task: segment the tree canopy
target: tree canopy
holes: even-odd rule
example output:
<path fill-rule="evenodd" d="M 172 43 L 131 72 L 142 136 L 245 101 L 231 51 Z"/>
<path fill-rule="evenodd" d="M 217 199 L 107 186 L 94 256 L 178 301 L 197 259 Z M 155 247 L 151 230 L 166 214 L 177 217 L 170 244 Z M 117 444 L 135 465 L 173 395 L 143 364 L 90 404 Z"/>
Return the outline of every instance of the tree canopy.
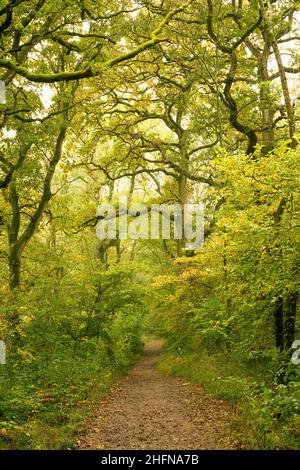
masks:
<path fill-rule="evenodd" d="M 183 369 L 198 367 L 210 389 L 217 380 L 225 395 L 238 387 L 253 398 L 243 417 L 254 425 L 245 438 L 251 448 L 299 448 L 299 367 L 291 362 L 294 341 L 299 339 L 299 217 L 299 2 L 288 0 L 195 0 L 182 3 L 176 0 L 27 0 L 0 0 L 0 77 L 6 88 L 6 102 L 0 104 L 0 296 L 0 338 L 6 342 L 7 364 L 0 366 L 0 445 L 4 448 L 65 448 L 72 444 L 75 424 L 66 438 L 66 428 L 80 401 L 90 401 L 94 388 L 108 387 L 116 374 L 130 366 L 142 349 L 142 336 L 149 333 L 164 337 L 169 351 L 165 358 L 165 367 L 191 378 Z M 129 204 L 205 204 L 204 246 L 198 250 L 186 250 L 186 240 L 138 239 L 99 240 L 96 235 L 98 205 L 108 202 L 117 208 L 120 198 L 126 197 Z M 209 362 L 211 376 L 198 365 L 204 357 Z M 53 440 L 43 440 L 41 429 L 46 425 Z M 272 411 L 277 396 L 280 416 Z M 58 417 L 60 432 L 54 432 Z"/>

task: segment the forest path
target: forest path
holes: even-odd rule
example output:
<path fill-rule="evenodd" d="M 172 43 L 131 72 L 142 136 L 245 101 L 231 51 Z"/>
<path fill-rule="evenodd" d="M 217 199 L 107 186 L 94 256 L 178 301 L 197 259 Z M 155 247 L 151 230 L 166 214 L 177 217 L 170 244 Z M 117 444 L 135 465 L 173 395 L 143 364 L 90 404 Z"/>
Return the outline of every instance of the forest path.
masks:
<path fill-rule="evenodd" d="M 229 405 L 213 399 L 199 386 L 188 383 L 175 377 L 163 375 L 156 370 L 155 365 L 162 348 L 162 342 L 157 339 L 146 344 L 144 355 L 125 377 L 115 384 L 111 390 L 99 404 L 90 420 L 87 433 L 78 439 L 78 446 L 82 449 L 113 449 L 132 450 L 153 449 L 171 450 L 224 449 L 233 448 L 225 429 L 232 411 Z"/>

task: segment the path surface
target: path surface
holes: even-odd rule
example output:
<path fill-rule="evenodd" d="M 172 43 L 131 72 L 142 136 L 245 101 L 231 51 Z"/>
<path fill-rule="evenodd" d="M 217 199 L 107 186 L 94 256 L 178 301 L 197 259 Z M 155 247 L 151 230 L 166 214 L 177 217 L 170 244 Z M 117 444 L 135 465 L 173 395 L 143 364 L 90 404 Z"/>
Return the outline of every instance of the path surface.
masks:
<path fill-rule="evenodd" d="M 160 341 L 152 341 L 146 345 L 144 354 L 140 361 L 133 367 L 127 376 L 119 381 L 99 404 L 94 414 L 91 418 L 87 434 L 80 437 L 78 444 L 81 449 L 124 449 L 133 450 L 152 449 L 173 450 L 222 449 L 234 447 L 226 435 L 226 428 L 231 410 L 229 406 L 222 402 L 214 400 L 205 393 L 201 387 L 187 383 L 180 379 L 159 373 L 154 367 L 162 346 Z"/>

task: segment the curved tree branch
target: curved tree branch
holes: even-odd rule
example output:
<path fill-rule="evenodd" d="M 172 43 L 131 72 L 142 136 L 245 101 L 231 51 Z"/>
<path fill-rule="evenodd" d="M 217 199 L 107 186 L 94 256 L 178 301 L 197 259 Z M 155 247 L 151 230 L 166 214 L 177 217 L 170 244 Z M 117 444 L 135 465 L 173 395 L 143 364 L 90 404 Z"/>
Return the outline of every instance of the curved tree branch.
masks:
<path fill-rule="evenodd" d="M 165 16 L 156 29 L 151 32 L 150 39 L 144 42 L 129 52 L 122 54 L 112 59 L 103 62 L 96 68 L 89 66 L 82 70 L 66 72 L 61 72 L 52 74 L 38 73 L 34 73 L 30 71 L 25 67 L 12 60 L 0 59 L 0 66 L 7 70 L 13 71 L 14 73 L 23 77 L 30 81 L 40 83 L 50 83 L 77 80 L 85 78 L 89 78 L 100 75 L 103 70 L 110 68 L 124 62 L 153 47 L 163 41 L 165 39 L 159 38 L 159 36 L 164 28 L 170 21 L 173 18 L 179 13 L 183 11 L 189 4 L 188 2 L 182 6 L 174 9 Z"/>

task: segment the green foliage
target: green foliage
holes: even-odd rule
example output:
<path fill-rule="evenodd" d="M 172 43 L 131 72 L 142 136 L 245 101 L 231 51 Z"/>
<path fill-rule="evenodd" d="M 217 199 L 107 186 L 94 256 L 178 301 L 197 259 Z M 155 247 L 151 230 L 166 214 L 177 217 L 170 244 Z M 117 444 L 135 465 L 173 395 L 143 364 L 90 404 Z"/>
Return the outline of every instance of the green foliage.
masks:
<path fill-rule="evenodd" d="M 215 397 L 241 403 L 249 446 L 263 448 L 299 447 L 297 406 L 299 370 L 290 363 L 292 339 L 299 337 L 298 303 L 300 283 L 300 211 L 299 188 L 300 174 L 298 141 L 299 105 L 291 76 L 299 71 L 297 2 L 287 0 L 274 2 L 198 1 L 193 2 L 112 0 L 108 2 L 68 0 L 1 1 L 1 76 L 6 84 L 7 103 L 0 103 L 0 338 L 7 342 L 8 364 L 0 367 L 0 445 L 4 448 L 65 448 L 74 446 L 74 432 L 80 428 L 79 421 L 97 394 L 101 395 L 117 375 L 128 368 L 142 350 L 141 333 L 164 336 L 168 352 L 159 367 L 202 383 Z M 177 204 L 205 202 L 205 245 L 200 251 L 184 250 L 185 240 L 96 240 L 97 205 L 104 201 L 117 205 L 120 196 L 127 196 L 130 202 Z"/>
<path fill-rule="evenodd" d="M 244 442 L 249 448 L 262 449 L 277 449 L 281 448 L 288 449 L 300 449 L 299 438 L 300 410 L 299 404 L 300 402 L 300 389 L 299 382 L 291 382 L 287 385 L 280 384 L 272 389 L 265 387 L 257 395 L 257 390 L 253 389 L 252 394 L 243 405 L 243 412 L 244 420 L 242 423 L 241 418 L 235 423 L 237 430 L 243 433 Z M 244 427 L 242 432 L 242 426 Z"/>
<path fill-rule="evenodd" d="M 14 294 L 13 304 L 2 305 L 1 314 L 17 311 L 20 319 L 15 329 L 14 339 L 8 343 L 8 363 L 0 369 L 1 380 L 0 385 L 0 448 L 49 449 L 73 447 L 75 435 L 82 427 L 80 416 L 85 416 L 94 400 L 99 398 L 118 375 L 129 367 L 141 352 L 140 311 L 143 301 L 143 291 L 137 282 L 134 270 L 126 270 L 121 264 L 109 272 L 98 266 L 96 260 L 88 261 L 84 254 L 86 245 L 82 245 L 82 256 L 75 257 L 78 248 L 77 244 L 64 248 L 58 257 L 62 239 L 56 247 L 57 252 L 41 267 L 34 285 L 25 293 Z M 31 249 L 38 259 L 42 241 L 36 240 Z M 43 257 L 48 249 L 43 245 Z M 81 265 L 73 268 L 80 259 Z M 57 269 L 63 265 L 64 269 Z"/>
<path fill-rule="evenodd" d="M 213 357 L 204 352 L 196 354 L 195 352 L 181 350 L 178 355 L 181 357 L 176 356 L 177 350 L 173 351 L 171 350 L 163 356 L 158 365 L 159 370 L 165 373 L 171 373 L 200 384 L 216 399 L 225 400 L 235 403 L 240 400 L 249 392 L 250 386 L 251 374 L 247 374 L 246 369 L 237 363 L 232 361 L 228 362 L 228 356 L 224 356 L 218 353 Z"/>
<path fill-rule="evenodd" d="M 142 351 L 142 347 L 140 325 L 140 319 L 131 314 L 121 312 L 117 314 L 112 323 L 111 332 L 111 336 L 115 360 L 117 364 L 123 367 L 128 367 L 132 361 L 132 356 L 139 355 Z"/>
<path fill-rule="evenodd" d="M 267 157 L 229 156 L 223 153 L 212 163 L 217 171 L 220 188 L 218 192 L 224 201 L 218 215 L 217 228 L 200 251 L 192 258 L 178 258 L 174 266 L 153 283 L 164 302 L 160 302 L 151 315 L 154 322 L 158 315 L 161 323 L 161 332 L 168 340 L 167 345 L 171 355 L 163 358 L 160 368 L 200 383 L 218 399 L 239 400 L 242 405 L 242 412 L 239 423 L 240 438 L 251 448 L 299 448 L 300 442 L 295 423 L 299 423 L 298 413 L 299 401 L 299 367 L 290 363 L 291 351 L 286 341 L 286 350 L 280 352 L 275 346 L 274 305 L 279 294 L 286 299 L 283 312 L 286 329 L 289 308 L 288 301 L 290 293 L 299 291 L 299 222 L 299 150 L 291 150 L 283 145 Z M 274 220 L 274 214 L 283 197 L 286 205 L 279 226 Z M 295 322 L 295 338 L 299 333 L 299 321 Z M 263 391 L 257 394 L 257 388 L 262 387 Z"/>
<path fill-rule="evenodd" d="M 226 400 L 239 407 L 231 423 L 231 431 L 237 440 L 241 441 L 244 447 L 250 449 L 300 449 L 299 434 L 300 412 L 300 388 L 299 381 L 272 386 L 271 381 L 271 375 L 264 377 L 260 366 L 252 364 L 251 368 L 232 356 L 217 353 L 213 356 L 202 353 L 180 351 L 171 349 L 163 355 L 157 367 L 162 373 L 173 374 L 200 384 L 215 398 L 221 400 Z"/>

